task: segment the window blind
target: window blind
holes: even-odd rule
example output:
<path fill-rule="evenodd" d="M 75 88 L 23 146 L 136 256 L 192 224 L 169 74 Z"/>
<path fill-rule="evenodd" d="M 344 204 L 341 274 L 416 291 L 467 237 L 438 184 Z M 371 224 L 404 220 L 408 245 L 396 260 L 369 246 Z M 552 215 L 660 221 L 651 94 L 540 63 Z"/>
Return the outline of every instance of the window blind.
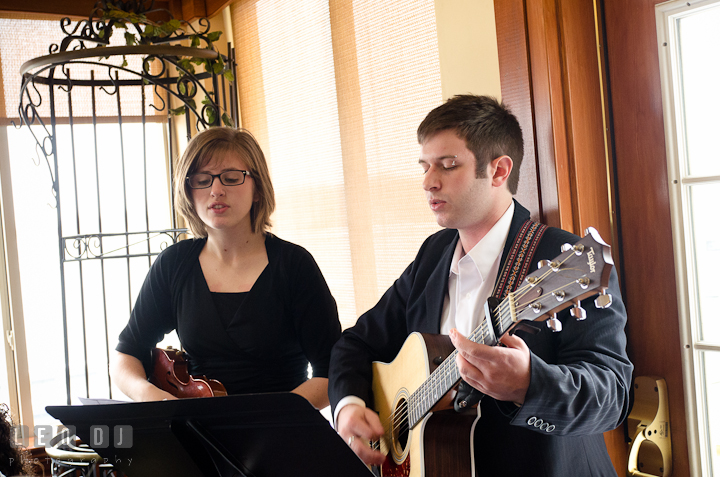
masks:
<path fill-rule="evenodd" d="M 342 326 L 351 326 L 360 314 L 370 308 L 410 263 L 423 239 L 438 229 L 424 199 L 415 130 L 426 113 L 442 101 L 433 0 L 407 0 L 387 2 L 377 0 L 284 2 L 275 0 L 245 0 L 231 6 L 238 71 L 242 125 L 256 135 L 267 156 L 277 196 L 273 233 L 306 247 L 317 260 L 339 305 Z"/>

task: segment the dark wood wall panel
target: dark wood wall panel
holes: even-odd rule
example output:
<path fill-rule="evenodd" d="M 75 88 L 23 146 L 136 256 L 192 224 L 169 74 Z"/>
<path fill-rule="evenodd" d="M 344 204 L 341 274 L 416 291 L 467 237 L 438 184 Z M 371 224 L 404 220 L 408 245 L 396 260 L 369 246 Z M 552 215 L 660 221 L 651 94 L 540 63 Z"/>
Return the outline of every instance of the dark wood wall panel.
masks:
<path fill-rule="evenodd" d="M 527 80 L 529 73 L 529 59 L 527 49 L 527 39 L 524 26 L 525 9 L 522 0 L 510 0 L 495 3 L 496 26 L 497 30 L 502 100 L 509 107 L 519 120 L 524 135 L 524 156 L 520 176 L 517 198 L 532 213 L 533 219 L 546 221 L 546 211 L 538 195 L 537 157 L 535 135 L 533 124 L 532 97 L 531 85 Z"/>
<path fill-rule="evenodd" d="M 613 119 L 617 177 L 617 196 L 620 213 L 620 238 L 623 247 L 624 263 L 623 270 L 629 321 L 629 348 L 636 375 L 653 375 L 665 378 L 668 385 L 673 455 L 673 476 L 689 476 L 685 408 L 681 362 L 681 348 L 683 344 L 680 340 L 670 212 L 657 39 L 654 7 L 660 0 L 604 0 L 607 38 L 608 64 Z"/>
<path fill-rule="evenodd" d="M 600 76 L 596 43 L 594 10 L 592 3 L 569 0 L 508 0 L 495 3 L 503 99 L 519 117 L 525 134 L 527 150 L 524 162 L 534 161 L 535 170 L 523 168 L 522 172 L 526 180 L 534 173 L 541 216 L 544 222 L 581 235 L 587 226 L 595 226 L 610 243 L 613 236 L 604 127 Z"/>
<path fill-rule="evenodd" d="M 88 17 L 96 4 L 97 0 L 31 0 L 21 2 L 17 0 L 0 0 L 0 11 L 49 14 L 54 15 L 71 16 Z"/>
<path fill-rule="evenodd" d="M 604 106 L 605 78 L 601 73 L 596 27 L 602 32 L 601 23 L 596 24 L 596 3 L 571 0 L 504 0 L 495 4 L 503 98 L 522 119 L 526 137 L 532 133 L 543 220 L 581 235 L 586 226 L 595 226 L 608 242 L 613 242 L 618 224 L 612 221 L 614 206 L 611 202 L 614 170 L 606 142 L 605 124 L 610 122 Z M 606 444 L 617 473 L 624 476 L 627 466 L 627 448 L 623 427 L 605 434 Z"/>
<path fill-rule="evenodd" d="M 206 4 L 205 0 L 182 0 L 181 3 L 182 19 L 188 21 L 192 21 L 196 19 L 210 16 L 206 9 Z"/>
<path fill-rule="evenodd" d="M 221 12 L 221 10 L 232 3 L 232 0 L 205 0 L 206 8 L 206 13 L 207 17 L 212 17 L 217 14 Z"/>
<path fill-rule="evenodd" d="M 612 237 L 609 197 L 607 161 L 603 123 L 601 86 L 595 30 L 595 13 L 590 2 L 578 2 L 574 0 L 560 0 L 558 4 L 566 86 L 565 90 L 568 146 L 569 154 L 571 195 L 573 202 L 575 232 L 582 236 L 586 227 L 594 226 L 610 244 Z"/>
<path fill-rule="evenodd" d="M 544 223 L 564 229 L 568 223 L 572 226 L 572 211 L 570 205 L 570 195 L 568 165 L 566 150 L 564 111 L 564 102 L 562 96 L 562 75 L 558 74 L 560 62 L 557 29 L 553 5 L 545 6 L 542 1 L 531 1 L 526 3 L 527 33 L 528 37 L 527 48 L 530 59 L 529 78 L 533 93 L 531 107 L 533 111 L 536 145 L 539 192 L 541 199 Z"/>

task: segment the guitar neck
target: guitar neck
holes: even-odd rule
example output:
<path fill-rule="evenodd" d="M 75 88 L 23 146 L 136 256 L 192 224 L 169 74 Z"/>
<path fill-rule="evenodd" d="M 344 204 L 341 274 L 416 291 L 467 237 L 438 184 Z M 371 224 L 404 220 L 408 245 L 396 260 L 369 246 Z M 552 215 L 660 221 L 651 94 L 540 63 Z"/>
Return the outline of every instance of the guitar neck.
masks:
<path fill-rule="evenodd" d="M 547 321 L 547 326 L 556 332 L 562 330 L 562 324 L 554 314 L 573 305 L 570 315 L 579 320 L 584 320 L 586 315 L 580 304 L 581 300 L 602 293 L 595 301 L 596 307 L 603 308 L 610 306 L 613 298 L 605 293 L 613 264 L 609 245 L 603 242 L 596 230 L 589 228 L 586 236 L 574 245 L 567 244 L 562 248 L 563 252 L 551 261 L 543 260 L 538 270 L 528 275 L 517 289 L 506 296 L 492 311 L 486 303 L 484 320 L 467 339 L 490 346 L 497 345 L 498 338 L 520 326 L 526 328 L 533 322 Z M 410 428 L 414 426 L 462 379 L 456 364 L 457 351 L 455 349 L 417 390 L 408 398 L 408 412 Z"/>
<path fill-rule="evenodd" d="M 408 417 L 410 428 L 414 427 L 440 400 L 444 396 L 458 384 L 461 378 L 456 359 L 458 351 L 455 350 L 433 371 L 425 382 L 414 392 L 408 397 Z M 493 328 L 486 317 L 481 324 L 467 337 L 472 341 L 490 346 L 497 344 Z"/>

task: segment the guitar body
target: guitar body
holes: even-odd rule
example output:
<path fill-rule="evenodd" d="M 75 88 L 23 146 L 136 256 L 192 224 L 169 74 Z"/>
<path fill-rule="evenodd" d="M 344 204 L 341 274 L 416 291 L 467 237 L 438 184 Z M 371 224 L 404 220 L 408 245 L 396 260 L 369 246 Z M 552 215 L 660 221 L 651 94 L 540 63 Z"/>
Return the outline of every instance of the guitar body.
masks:
<path fill-rule="evenodd" d="M 375 409 L 383 424 L 393 421 L 397 424 L 387 431 L 379 444 L 380 450 L 388 454 L 388 459 L 378 472 L 385 477 L 405 476 L 416 477 L 467 477 L 473 475 L 473 430 L 478 417 L 476 409 L 470 409 L 464 413 L 457 413 L 452 408 L 453 390 L 441 397 L 431 411 L 411 429 L 407 431 L 407 413 L 403 410 L 409 395 L 422 385 L 430 375 L 454 350 L 448 336 L 412 333 L 406 340 L 401 350 L 391 363 L 373 362 L 373 389 Z"/>
<path fill-rule="evenodd" d="M 464 413 L 455 413 L 453 403 L 461 377 L 456 362 L 456 353 L 448 336 L 412 333 L 406 340 L 396 358 L 390 363 L 373 362 L 373 392 L 375 408 L 386 431 L 379 441 L 371 443 L 372 447 L 387 455 L 386 463 L 373 471 L 382 476 L 441 477 L 461 477 L 474 476 L 474 429 L 478 419 L 477 412 L 472 408 Z M 586 313 L 580 305 L 581 300 L 599 294 L 595 301 L 596 308 L 605 308 L 611 305 L 612 297 L 606 293 L 613 264 L 609 247 L 594 229 L 588 227 L 587 235 L 574 245 L 566 244 L 556 259 L 541 261 L 538 270 L 530 274 L 497 305 L 487 304 L 481 324 L 468 336 L 468 340 L 490 346 L 497 346 L 497 338 L 522 327 L 537 333 L 537 324 L 544 321 L 555 332 L 562 331 L 562 324 L 554 314 L 573 305 L 570 315 L 580 321 L 585 319 Z M 463 407 L 469 403 L 460 395 L 458 406 Z"/>

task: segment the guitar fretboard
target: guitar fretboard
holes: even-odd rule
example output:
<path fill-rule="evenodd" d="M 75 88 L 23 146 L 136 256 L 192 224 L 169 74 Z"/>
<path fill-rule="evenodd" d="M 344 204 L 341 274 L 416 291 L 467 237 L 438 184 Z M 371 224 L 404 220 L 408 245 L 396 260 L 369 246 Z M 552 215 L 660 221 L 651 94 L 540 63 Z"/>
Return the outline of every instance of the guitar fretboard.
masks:
<path fill-rule="evenodd" d="M 606 290 L 613 262 L 608 247 L 594 229 L 588 229 L 587 235 L 573 246 L 563 247 L 563 252 L 551 261 L 544 260 L 539 270 L 528 275 L 517 289 L 506 296 L 493 311 L 486 308 L 484 319 L 467 339 L 490 346 L 496 345 L 498 339 L 520 323 L 547 320 L 553 331 L 558 331 L 563 327 L 554 314 L 574 304 L 579 307 L 580 300 Z M 391 415 L 394 429 L 412 429 L 461 379 L 456 360 L 458 351 L 454 350 L 406 400 Z M 610 306 L 611 300 L 605 298 L 598 306 L 605 307 Z M 575 318 L 584 319 L 584 311 L 581 307 Z"/>
<path fill-rule="evenodd" d="M 410 428 L 414 427 L 430 410 L 439 400 L 459 382 L 461 378 L 456 361 L 458 351 L 454 350 L 431 374 L 425 382 L 414 392 L 408 397 L 408 419 Z M 472 341 L 485 344 L 490 346 L 495 345 L 494 334 L 490 332 L 488 317 L 467 337 Z M 511 324 L 511 318 L 501 319 L 498 315 L 498 324 Z"/>

